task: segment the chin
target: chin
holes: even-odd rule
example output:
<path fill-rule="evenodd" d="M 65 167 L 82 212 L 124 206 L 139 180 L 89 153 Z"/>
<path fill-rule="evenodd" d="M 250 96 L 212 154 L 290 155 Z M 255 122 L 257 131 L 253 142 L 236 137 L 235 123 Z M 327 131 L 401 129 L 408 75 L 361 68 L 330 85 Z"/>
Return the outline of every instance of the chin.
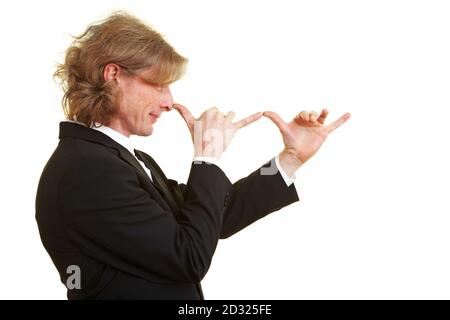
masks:
<path fill-rule="evenodd" d="M 146 129 L 143 135 L 144 136 L 150 136 L 153 132 L 153 127 L 149 127 L 151 128 Z"/>
<path fill-rule="evenodd" d="M 153 132 L 153 127 L 149 127 L 151 128 L 146 128 L 139 131 L 135 131 L 137 132 L 132 135 L 138 136 L 142 136 L 144 137 L 146 136 L 150 136 Z"/>

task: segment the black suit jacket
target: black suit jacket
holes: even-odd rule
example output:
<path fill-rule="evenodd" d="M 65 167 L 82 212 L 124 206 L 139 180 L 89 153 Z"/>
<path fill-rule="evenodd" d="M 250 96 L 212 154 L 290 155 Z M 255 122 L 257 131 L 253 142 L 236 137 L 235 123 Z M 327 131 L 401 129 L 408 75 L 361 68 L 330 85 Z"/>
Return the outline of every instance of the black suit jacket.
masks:
<path fill-rule="evenodd" d="M 267 214 L 298 200 L 297 193 L 294 185 L 287 187 L 280 174 L 262 176 L 259 169 L 233 184 L 229 180 L 220 168 L 211 164 L 192 164 L 188 180 L 184 186 L 166 178 L 163 172 L 150 156 L 140 151 L 136 151 L 146 164 L 165 184 L 161 187 L 154 184 L 132 154 L 125 148 L 101 132 L 71 122 L 60 122 L 60 142 L 42 172 L 36 196 L 36 217 L 42 242 L 59 272 L 61 280 L 66 286 L 69 275 L 73 274 L 69 266 L 78 266 L 80 271 L 81 288 L 68 289 L 68 299 L 203 299 L 200 282 L 208 270 L 219 238 L 227 238 Z"/>

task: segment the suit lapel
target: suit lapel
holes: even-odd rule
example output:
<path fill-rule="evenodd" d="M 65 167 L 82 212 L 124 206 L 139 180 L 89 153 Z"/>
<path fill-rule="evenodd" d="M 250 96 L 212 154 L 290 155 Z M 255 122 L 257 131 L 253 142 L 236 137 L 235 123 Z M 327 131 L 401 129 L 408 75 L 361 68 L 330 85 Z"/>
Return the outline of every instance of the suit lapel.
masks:
<path fill-rule="evenodd" d="M 178 214 L 180 204 L 178 200 L 178 196 L 173 189 L 163 172 L 157 164 L 153 159 L 153 158 L 144 152 L 135 149 L 136 156 L 142 161 L 143 161 L 146 167 L 151 171 L 154 184 L 168 204 L 174 214 Z"/>
<path fill-rule="evenodd" d="M 137 170 L 139 180 L 143 186 L 149 193 L 153 198 L 155 198 L 160 205 L 167 210 L 172 210 L 172 208 L 155 185 L 150 179 L 148 175 L 141 166 L 133 155 L 129 154 L 131 153 L 120 145 L 118 149 L 120 158 L 125 161 L 132 166 Z"/>
<path fill-rule="evenodd" d="M 166 210 L 172 210 L 172 206 L 169 206 L 168 202 L 164 199 L 159 190 L 158 191 L 150 178 L 134 156 L 128 150 L 105 134 L 94 129 L 85 127 L 79 124 L 63 121 L 65 122 L 60 122 L 60 130 L 59 137 L 60 139 L 68 137 L 76 138 L 85 140 L 100 144 L 108 147 L 114 149 L 120 158 L 133 167 L 137 171 L 137 175 L 143 187 L 158 204 Z"/>

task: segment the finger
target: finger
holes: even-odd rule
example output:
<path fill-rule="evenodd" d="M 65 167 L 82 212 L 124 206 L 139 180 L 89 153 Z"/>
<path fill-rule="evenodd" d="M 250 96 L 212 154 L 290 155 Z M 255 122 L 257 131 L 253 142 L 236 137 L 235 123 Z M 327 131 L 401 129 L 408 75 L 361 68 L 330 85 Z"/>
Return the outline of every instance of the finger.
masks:
<path fill-rule="evenodd" d="M 248 125 L 261 118 L 262 117 L 262 113 L 260 112 L 258 112 L 254 114 L 239 121 L 235 123 L 234 124 L 235 129 L 239 129 L 244 127 Z"/>
<path fill-rule="evenodd" d="M 338 119 L 327 126 L 328 133 L 330 133 L 339 127 L 343 124 L 350 118 L 351 114 L 350 113 L 346 113 Z"/>
<path fill-rule="evenodd" d="M 202 118 L 210 118 L 215 117 L 216 113 L 220 112 L 219 111 L 217 107 L 212 107 L 207 109 L 206 109 L 201 115 L 199 119 Z"/>
<path fill-rule="evenodd" d="M 224 113 L 220 112 L 216 112 L 218 113 L 215 113 L 215 116 L 218 118 L 225 119 L 225 117 L 226 117 Z"/>
<path fill-rule="evenodd" d="M 219 108 L 218 110 L 216 107 L 213 107 L 209 108 L 204 111 L 203 111 L 202 115 L 205 114 L 210 114 L 214 113 L 219 112 Z"/>
<path fill-rule="evenodd" d="M 328 111 L 327 109 L 323 109 L 320 115 L 317 120 L 319 123 L 324 124 L 324 122 L 326 118 L 328 115 Z"/>
<path fill-rule="evenodd" d="M 282 133 L 286 131 L 287 131 L 287 124 L 277 113 L 269 111 L 265 111 L 262 115 L 270 119 L 279 129 Z"/>
<path fill-rule="evenodd" d="M 225 120 L 225 116 L 222 112 L 218 112 L 213 114 L 215 117 L 218 122 L 219 120 L 219 123 L 223 123 Z"/>
<path fill-rule="evenodd" d="M 233 111 L 231 111 L 227 113 L 226 118 L 227 121 L 232 122 L 233 118 L 234 120 L 235 114 Z"/>
<path fill-rule="evenodd" d="M 317 123 L 317 120 L 318 116 L 317 112 L 313 111 L 312 110 L 309 114 L 309 121 L 313 123 Z"/>
<path fill-rule="evenodd" d="M 189 128 L 191 129 L 192 126 L 195 119 L 189 110 L 184 106 L 180 104 L 174 104 L 173 107 L 176 111 L 177 110 L 185 121 Z"/>
<path fill-rule="evenodd" d="M 303 111 L 301 112 L 295 117 L 298 118 L 304 121 L 309 121 L 309 116 L 307 111 Z"/>

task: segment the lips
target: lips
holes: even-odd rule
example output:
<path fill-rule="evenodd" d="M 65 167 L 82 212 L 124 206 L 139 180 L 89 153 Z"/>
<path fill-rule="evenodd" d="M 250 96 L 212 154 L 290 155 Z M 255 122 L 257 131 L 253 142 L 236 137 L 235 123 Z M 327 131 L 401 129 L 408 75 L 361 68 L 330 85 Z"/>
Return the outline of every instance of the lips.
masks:
<path fill-rule="evenodd" d="M 153 120 L 153 122 L 156 122 L 160 116 L 160 114 L 156 114 L 150 113 L 149 114 Z"/>

